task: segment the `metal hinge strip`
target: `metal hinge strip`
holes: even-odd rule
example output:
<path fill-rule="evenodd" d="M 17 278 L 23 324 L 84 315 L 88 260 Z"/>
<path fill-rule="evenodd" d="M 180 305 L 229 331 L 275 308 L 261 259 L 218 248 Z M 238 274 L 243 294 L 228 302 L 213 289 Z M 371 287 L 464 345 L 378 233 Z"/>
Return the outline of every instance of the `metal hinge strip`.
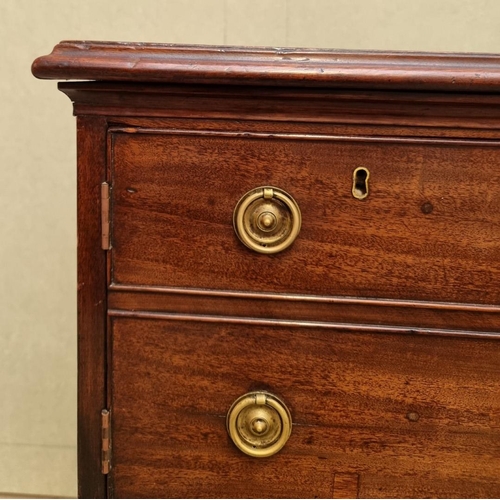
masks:
<path fill-rule="evenodd" d="M 106 250 L 110 250 L 110 185 L 106 182 L 101 183 L 101 220 L 102 234 L 101 241 L 102 249 Z"/>
<path fill-rule="evenodd" d="M 101 445 L 102 455 L 101 459 L 102 469 L 101 469 L 103 474 L 108 474 L 110 470 L 111 451 L 110 436 L 110 413 L 108 409 L 103 409 L 101 413 L 101 422 L 102 438 Z"/>

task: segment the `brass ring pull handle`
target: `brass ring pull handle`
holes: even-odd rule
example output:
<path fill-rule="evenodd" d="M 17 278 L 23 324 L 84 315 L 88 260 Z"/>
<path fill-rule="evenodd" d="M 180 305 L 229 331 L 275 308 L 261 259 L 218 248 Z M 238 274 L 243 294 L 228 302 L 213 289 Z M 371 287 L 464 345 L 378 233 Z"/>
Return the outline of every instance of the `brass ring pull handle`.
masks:
<path fill-rule="evenodd" d="M 268 457 L 278 452 L 286 443 L 291 433 L 292 423 L 290 412 L 283 402 L 273 395 L 266 392 L 251 392 L 242 396 L 235 401 L 228 412 L 226 421 L 228 433 L 236 446 L 246 454 L 255 457 Z"/>
<path fill-rule="evenodd" d="M 239 239 L 249 248 L 260 253 L 271 254 L 280 252 L 287 248 L 294 242 L 301 228 L 301 212 L 295 200 L 286 192 L 278 188 L 266 186 L 254 189 L 245 194 L 236 205 L 233 218 L 234 228 Z"/>

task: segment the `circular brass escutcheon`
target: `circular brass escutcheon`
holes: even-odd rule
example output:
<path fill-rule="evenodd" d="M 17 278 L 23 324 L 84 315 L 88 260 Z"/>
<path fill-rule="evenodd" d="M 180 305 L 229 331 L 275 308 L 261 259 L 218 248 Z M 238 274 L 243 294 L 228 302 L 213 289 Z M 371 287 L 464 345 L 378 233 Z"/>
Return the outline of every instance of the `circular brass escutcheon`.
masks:
<path fill-rule="evenodd" d="M 235 444 L 243 452 L 254 457 L 268 457 L 278 452 L 286 443 L 291 433 L 292 423 L 290 412 L 284 403 L 274 395 L 266 392 L 251 392 L 240 397 L 235 401 L 228 412 L 226 421 L 228 433 Z"/>
<path fill-rule="evenodd" d="M 275 187 L 265 186 L 251 190 L 240 199 L 235 208 L 233 217 L 234 229 L 239 239 L 249 248 L 260 253 L 270 254 L 279 252 L 289 247 L 297 237 L 301 226 L 301 212 L 295 200 L 287 192 Z"/>

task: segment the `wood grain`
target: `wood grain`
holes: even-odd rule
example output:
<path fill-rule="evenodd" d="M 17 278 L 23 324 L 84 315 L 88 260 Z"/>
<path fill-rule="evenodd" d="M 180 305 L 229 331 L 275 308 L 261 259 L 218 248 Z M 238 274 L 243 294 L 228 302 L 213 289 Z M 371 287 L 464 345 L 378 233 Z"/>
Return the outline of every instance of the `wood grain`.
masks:
<path fill-rule="evenodd" d="M 268 48 L 188 46 L 165 44 L 96 42 L 90 41 L 64 41 L 54 47 L 52 54 L 35 59 L 31 70 L 37 78 L 62 79 L 138 81 L 143 82 L 176 82 L 189 83 L 247 85 L 272 85 L 302 87 L 322 87 L 383 88 L 388 89 L 492 92 L 500 90 L 500 57 L 495 55 L 440 54 L 365 51 L 363 52 L 288 48 Z"/>
<path fill-rule="evenodd" d="M 334 478 L 334 483 L 333 498 L 358 498 L 359 479 L 359 475 L 357 474 L 335 473 Z"/>
<path fill-rule="evenodd" d="M 487 166 L 500 160 L 500 149 L 494 145 L 417 143 L 411 144 L 341 140 L 315 140 L 308 138 L 245 137 L 243 128 L 241 137 L 171 134 L 113 133 L 113 282 L 119 284 L 158 285 L 252 291 L 260 291 L 499 304 L 500 254 L 498 230 L 500 223 L 500 172 Z M 232 213 L 239 198 L 249 190 L 262 185 L 281 187 L 295 198 L 302 211 L 302 228 L 298 239 L 289 250 L 272 256 L 259 255 L 245 248 L 238 240 L 232 227 Z M 362 165 L 371 171 L 371 194 L 363 203 L 351 196 L 353 169 Z M 425 213 L 424 206 L 431 206 L 430 213 Z"/>
<path fill-rule="evenodd" d="M 78 170 L 78 356 L 78 493 L 80 498 L 106 498 L 106 477 L 101 474 L 101 410 L 106 407 L 106 337 L 107 333 L 106 320 L 106 254 L 100 247 L 101 232 L 100 221 L 100 184 L 105 180 L 106 168 L 106 120 L 100 117 L 78 117 L 77 156 Z"/>
<path fill-rule="evenodd" d="M 218 324 L 125 319 L 113 319 L 113 447 L 116 464 L 112 479 L 117 497 L 159 496 L 222 497 L 332 497 L 334 471 L 360 475 L 360 497 L 391 497 L 396 491 L 400 497 L 425 496 L 494 497 L 500 495 L 498 434 L 499 430 L 500 344 L 478 340 L 389 336 L 263 327 L 245 327 Z M 290 407 L 294 424 L 290 440 L 279 454 L 268 459 L 251 459 L 232 446 L 225 429 L 225 415 L 232 402 L 247 391 L 260 389 L 273 391 Z"/>

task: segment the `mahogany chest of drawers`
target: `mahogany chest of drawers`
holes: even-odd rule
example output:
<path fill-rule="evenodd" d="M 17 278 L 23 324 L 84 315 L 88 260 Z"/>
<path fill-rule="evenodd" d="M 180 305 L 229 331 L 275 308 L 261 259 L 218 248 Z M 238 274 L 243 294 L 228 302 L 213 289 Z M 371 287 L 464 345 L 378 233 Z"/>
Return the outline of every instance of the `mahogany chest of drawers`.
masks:
<path fill-rule="evenodd" d="M 74 103 L 78 131 L 79 493 L 83 497 L 500 497 L 500 57 L 490 56 L 325 51 L 78 42 L 64 42 L 32 65 L 36 77 L 83 81 L 58 84 Z"/>

